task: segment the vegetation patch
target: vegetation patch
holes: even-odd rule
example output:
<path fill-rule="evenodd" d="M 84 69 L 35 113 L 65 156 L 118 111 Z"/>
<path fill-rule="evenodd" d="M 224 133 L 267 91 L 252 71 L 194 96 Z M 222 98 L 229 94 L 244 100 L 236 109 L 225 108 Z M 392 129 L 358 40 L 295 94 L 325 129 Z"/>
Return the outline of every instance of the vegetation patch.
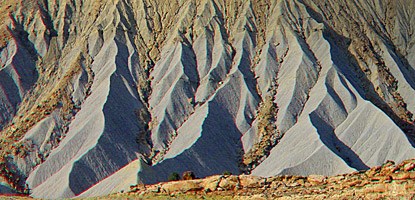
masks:
<path fill-rule="evenodd" d="M 242 172 L 248 173 L 254 168 L 262 162 L 269 154 L 271 150 L 278 142 L 281 137 L 276 125 L 276 120 L 278 108 L 274 100 L 275 92 L 274 95 L 268 96 L 264 100 L 260 105 L 259 110 L 257 116 L 258 124 L 257 129 L 258 127 L 258 142 L 256 142 L 250 150 L 243 155 L 242 165 Z M 276 89 L 272 90 L 276 92 Z"/>

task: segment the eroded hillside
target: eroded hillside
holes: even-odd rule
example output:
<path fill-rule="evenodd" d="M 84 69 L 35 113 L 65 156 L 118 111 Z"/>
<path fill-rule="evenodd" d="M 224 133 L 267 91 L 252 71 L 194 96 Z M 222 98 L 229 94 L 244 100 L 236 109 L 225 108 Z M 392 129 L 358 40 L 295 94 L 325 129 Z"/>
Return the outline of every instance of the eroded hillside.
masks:
<path fill-rule="evenodd" d="M 401 161 L 415 156 L 413 114 L 415 110 L 415 32 L 415 2 L 411 0 L 358 0 L 350 1 L 282 0 L 276 1 L 178 0 L 167 3 L 160 0 L 108 0 L 92 1 L 70 0 L 22 0 L 18 1 L 3 1 L 0 5 L 0 18 L 3 22 L 0 28 L 0 81 L 1 175 L 6 182 L 21 192 L 30 192 L 34 197 L 53 198 L 102 195 L 123 190 L 133 184 L 165 181 L 170 173 L 190 170 L 202 177 L 229 171 L 235 174 L 246 173 L 260 176 L 321 174 L 332 175 L 366 169 L 383 163 L 387 160 Z"/>

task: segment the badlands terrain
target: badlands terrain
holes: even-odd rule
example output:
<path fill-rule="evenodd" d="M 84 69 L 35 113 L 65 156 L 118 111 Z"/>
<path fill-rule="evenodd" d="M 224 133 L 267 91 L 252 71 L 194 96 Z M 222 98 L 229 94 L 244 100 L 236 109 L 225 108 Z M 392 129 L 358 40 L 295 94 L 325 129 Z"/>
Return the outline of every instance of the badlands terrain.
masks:
<path fill-rule="evenodd" d="M 330 176 L 369 169 L 390 160 L 398 163 L 415 157 L 415 128 L 414 124 L 415 98 L 415 0 L 239 0 L 178 0 L 172 1 L 158 0 L 2 0 L 0 6 L 0 193 L 12 192 L 29 193 L 32 197 L 51 198 L 91 197 L 129 190 L 131 185 L 154 184 L 166 180 L 172 172 L 192 171 L 201 178 L 229 171 L 234 175 L 247 174 L 258 177 L 319 175 Z"/>

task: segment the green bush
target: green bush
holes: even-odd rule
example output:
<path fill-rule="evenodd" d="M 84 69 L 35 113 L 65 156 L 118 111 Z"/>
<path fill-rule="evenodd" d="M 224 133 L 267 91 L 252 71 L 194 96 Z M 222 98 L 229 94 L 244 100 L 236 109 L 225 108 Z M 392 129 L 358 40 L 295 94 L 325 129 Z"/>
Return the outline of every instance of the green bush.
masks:
<path fill-rule="evenodd" d="M 168 181 L 175 181 L 180 180 L 180 175 L 178 173 L 174 172 L 170 174 L 168 178 Z"/>
<path fill-rule="evenodd" d="M 224 175 L 231 175 L 233 174 L 229 171 L 225 171 L 221 174 Z"/>

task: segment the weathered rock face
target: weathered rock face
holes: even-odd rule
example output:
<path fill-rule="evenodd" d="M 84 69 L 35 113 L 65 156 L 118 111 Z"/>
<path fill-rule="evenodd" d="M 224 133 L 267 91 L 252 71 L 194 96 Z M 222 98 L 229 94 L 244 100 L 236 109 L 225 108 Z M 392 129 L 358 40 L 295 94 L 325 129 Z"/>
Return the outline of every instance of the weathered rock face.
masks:
<path fill-rule="evenodd" d="M 5 179 L 21 192 L 29 188 L 34 197 L 57 198 L 98 195 L 126 189 L 137 182 L 154 183 L 165 180 L 173 172 L 193 171 L 199 178 L 228 171 L 236 175 L 243 172 L 266 177 L 280 174 L 289 175 L 330 175 L 366 169 L 389 160 L 401 161 L 415 156 L 413 115 L 415 108 L 415 28 L 415 0 L 342 1 L 292 0 L 269 1 L 183 0 L 168 3 L 160 0 L 132 1 L 128 0 L 100 1 L 63 0 L 59 1 L 24 0 L 20 1 L 3 1 L 0 5 L 0 19 L 5 22 L 0 26 L 0 100 L 1 156 L 0 169 Z"/>
<path fill-rule="evenodd" d="M 127 197 L 150 198 L 153 196 L 170 197 L 181 199 L 188 197 L 198 198 L 209 197 L 215 199 L 215 197 L 234 199 L 338 199 L 357 199 L 400 198 L 414 198 L 414 193 L 415 173 L 413 170 L 414 160 L 407 160 L 397 165 L 390 161 L 381 166 L 374 167 L 369 170 L 333 176 L 311 175 L 307 177 L 297 176 L 279 176 L 263 178 L 249 175 L 211 176 L 203 179 L 168 182 L 151 185 L 138 185 L 132 186 L 130 191 L 123 193 L 119 193 L 108 196 L 113 198 L 120 197 L 129 198 Z"/>

